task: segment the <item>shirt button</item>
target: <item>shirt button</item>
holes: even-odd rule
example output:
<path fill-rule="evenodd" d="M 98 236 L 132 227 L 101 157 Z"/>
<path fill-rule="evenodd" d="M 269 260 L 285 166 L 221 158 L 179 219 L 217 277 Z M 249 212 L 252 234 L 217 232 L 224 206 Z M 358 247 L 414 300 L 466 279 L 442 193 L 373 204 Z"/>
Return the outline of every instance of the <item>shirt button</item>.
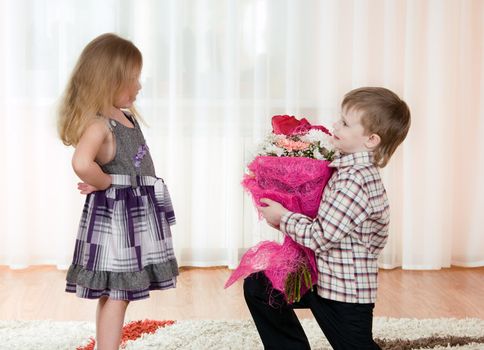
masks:
<path fill-rule="evenodd" d="M 112 126 L 116 126 L 116 122 L 113 120 L 111 120 L 111 124 Z"/>

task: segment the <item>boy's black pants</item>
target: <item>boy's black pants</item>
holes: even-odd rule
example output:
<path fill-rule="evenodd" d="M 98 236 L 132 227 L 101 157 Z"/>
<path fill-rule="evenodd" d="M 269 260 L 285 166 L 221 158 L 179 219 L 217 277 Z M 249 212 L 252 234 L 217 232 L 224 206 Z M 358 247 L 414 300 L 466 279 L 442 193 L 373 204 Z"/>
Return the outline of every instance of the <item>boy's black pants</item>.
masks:
<path fill-rule="evenodd" d="M 360 350 L 381 349 L 372 339 L 372 324 L 374 304 L 358 304 L 339 302 L 321 298 L 315 291 L 306 293 L 299 302 L 289 305 L 285 302 L 282 295 L 275 290 L 271 292 L 271 286 L 269 281 L 263 273 L 255 273 L 246 278 L 244 282 L 244 294 L 246 302 L 253 318 L 265 349 L 288 350 L 310 349 L 309 342 L 293 309 L 298 308 L 310 308 L 315 318 L 334 350 Z"/>

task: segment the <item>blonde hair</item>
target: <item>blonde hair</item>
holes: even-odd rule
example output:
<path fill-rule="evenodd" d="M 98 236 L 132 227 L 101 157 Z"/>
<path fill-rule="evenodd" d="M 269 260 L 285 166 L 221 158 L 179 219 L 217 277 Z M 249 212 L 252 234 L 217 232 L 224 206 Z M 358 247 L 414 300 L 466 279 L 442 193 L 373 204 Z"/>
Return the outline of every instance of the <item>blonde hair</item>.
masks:
<path fill-rule="evenodd" d="M 351 91 L 346 94 L 342 102 L 342 109 L 355 109 L 363 112 L 361 123 L 368 134 L 375 134 L 379 135 L 381 139 L 380 143 L 374 151 L 374 164 L 379 167 L 383 168 L 387 164 L 397 147 L 402 143 L 406 136 L 410 127 L 411 122 L 410 111 L 406 103 L 390 90 L 380 87 L 363 87 Z"/>
<path fill-rule="evenodd" d="M 133 43 L 114 34 L 106 33 L 95 38 L 83 50 L 73 71 L 61 101 L 58 113 L 58 134 L 65 145 L 76 145 L 87 126 L 100 115 L 102 111 L 113 105 L 115 98 L 126 85 L 134 72 L 142 67 L 142 54 Z M 136 108 L 132 107 L 128 109 L 135 117 L 139 117 Z"/>

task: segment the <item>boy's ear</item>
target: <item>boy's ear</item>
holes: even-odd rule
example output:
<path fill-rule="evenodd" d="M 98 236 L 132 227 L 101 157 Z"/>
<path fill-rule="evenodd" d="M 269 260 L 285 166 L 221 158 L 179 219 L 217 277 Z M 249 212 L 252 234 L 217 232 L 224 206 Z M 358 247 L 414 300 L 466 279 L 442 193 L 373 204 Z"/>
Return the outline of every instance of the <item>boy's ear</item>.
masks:
<path fill-rule="evenodd" d="M 380 144 L 381 140 L 380 136 L 377 134 L 371 134 L 368 138 L 368 139 L 365 143 L 366 147 L 370 149 L 374 149 Z"/>

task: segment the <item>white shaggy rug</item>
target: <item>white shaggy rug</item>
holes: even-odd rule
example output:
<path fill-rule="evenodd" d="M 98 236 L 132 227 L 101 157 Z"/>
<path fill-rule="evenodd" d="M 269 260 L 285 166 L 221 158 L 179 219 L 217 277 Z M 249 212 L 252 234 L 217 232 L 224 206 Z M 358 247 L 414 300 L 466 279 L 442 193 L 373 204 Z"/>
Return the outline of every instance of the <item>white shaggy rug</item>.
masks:
<path fill-rule="evenodd" d="M 178 321 L 174 325 L 159 329 L 153 334 L 147 334 L 134 341 L 128 341 L 126 350 L 147 349 L 176 350 L 182 349 L 203 350 L 250 350 L 263 349 L 254 325 L 252 321 L 238 321 L 196 320 L 194 321 Z M 94 337 L 95 331 L 94 324 L 89 322 L 29 321 L 0 321 L 0 349 L 11 350 L 25 350 L 29 349 L 42 350 L 73 350 L 88 343 L 90 337 Z M 435 346 L 431 348 L 437 350 L 447 349 L 484 350 L 484 320 L 476 319 L 428 319 L 424 320 L 381 318 L 376 317 L 374 324 L 374 338 L 397 342 L 393 343 L 386 348 L 410 349 L 414 347 L 399 347 L 398 340 L 411 340 L 426 339 L 430 337 L 439 338 L 445 336 L 468 337 L 466 345 L 449 346 L 445 345 Z M 315 321 L 310 319 L 303 319 L 302 324 L 310 341 L 312 349 L 322 350 L 331 349 Z M 473 338 L 481 338 L 480 343 L 469 343 Z M 430 347 L 417 347 L 422 349 Z"/>

